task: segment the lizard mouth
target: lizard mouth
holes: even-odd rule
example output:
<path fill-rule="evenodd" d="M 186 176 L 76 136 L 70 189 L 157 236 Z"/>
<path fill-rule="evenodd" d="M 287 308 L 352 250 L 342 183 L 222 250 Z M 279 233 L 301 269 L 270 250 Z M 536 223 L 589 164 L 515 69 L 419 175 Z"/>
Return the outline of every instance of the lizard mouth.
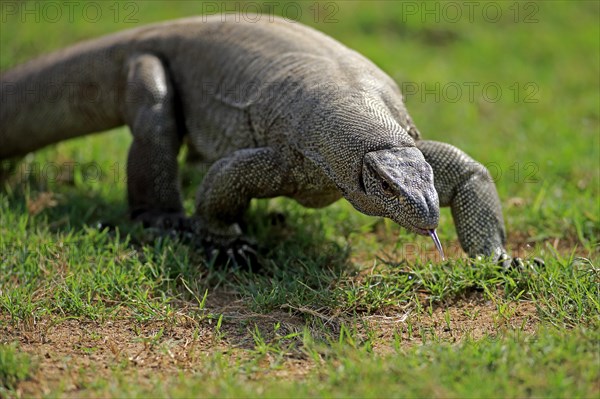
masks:
<path fill-rule="evenodd" d="M 424 229 L 411 224 L 408 224 L 406 227 L 413 232 L 418 234 L 427 236 L 430 235 L 430 230 L 428 229 Z"/>
<path fill-rule="evenodd" d="M 442 245 L 438 237 L 435 229 L 424 229 L 416 227 L 412 225 L 408 225 L 410 226 L 408 227 L 416 233 L 422 235 L 430 236 L 432 239 L 437 250 L 440 255 L 442 260 L 445 260 L 445 258 Z"/>

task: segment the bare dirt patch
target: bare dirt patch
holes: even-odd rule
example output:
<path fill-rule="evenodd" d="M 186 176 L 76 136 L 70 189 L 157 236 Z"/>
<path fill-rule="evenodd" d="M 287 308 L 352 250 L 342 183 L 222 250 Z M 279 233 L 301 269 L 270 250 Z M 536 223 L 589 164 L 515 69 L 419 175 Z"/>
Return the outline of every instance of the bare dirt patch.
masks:
<path fill-rule="evenodd" d="M 224 353 L 232 361 L 256 355 L 254 333 L 257 328 L 266 343 L 291 332 L 300 332 L 306 327 L 317 336 L 324 333 L 323 328 L 328 328 L 331 337 L 338 335 L 339 324 L 354 321 L 372 341 L 376 353 L 389 353 L 398 341 L 402 347 L 418 345 L 435 339 L 452 343 L 468 338 L 477 339 L 487 336 L 494 336 L 501 330 L 517 329 L 526 333 L 534 333 L 538 322 L 535 306 L 531 303 L 522 301 L 505 304 L 504 317 L 499 314 L 497 305 L 478 292 L 471 292 L 465 296 L 435 306 L 424 312 L 416 312 L 413 304 L 404 309 L 346 320 L 321 314 L 316 310 L 287 308 L 267 314 L 252 313 L 243 301 L 228 293 L 215 293 L 209 297 L 209 312 L 224 315 L 221 329 L 216 329 L 216 320 L 190 318 L 189 309 L 184 306 L 175 315 L 164 321 L 140 322 L 128 318 L 99 322 L 86 320 L 49 318 L 15 326 L 4 317 L 0 331 L 4 342 L 18 341 L 22 350 L 32 355 L 38 366 L 34 377 L 20 384 L 18 392 L 23 395 L 39 397 L 59 388 L 69 396 L 80 396 L 91 383 L 100 379 L 113 380 L 115 371 L 132 379 L 131 383 L 140 386 L 150 386 L 158 377 L 162 380 L 182 374 L 206 373 L 206 361 L 216 352 Z M 259 361 L 265 367 L 258 377 L 301 379 L 317 365 L 298 349 L 288 354 L 277 368 L 269 367 L 274 360 L 268 354 Z M 319 329 L 312 327 L 309 319 L 325 318 Z M 277 322 L 280 326 L 276 334 L 273 327 Z"/>
<path fill-rule="evenodd" d="M 525 301 L 511 302 L 499 304 L 485 298 L 481 292 L 472 292 L 466 295 L 429 308 L 424 313 L 416 314 L 413 307 L 409 308 L 404 314 L 396 316 L 384 315 L 379 316 L 375 315 L 366 317 L 372 329 L 378 333 L 376 349 L 386 352 L 392 348 L 391 343 L 395 340 L 400 343 L 402 347 L 417 345 L 433 341 L 440 341 L 454 343 L 467 339 L 477 340 L 486 337 L 493 337 L 504 331 L 513 330 L 518 330 L 528 334 L 533 334 L 539 324 L 536 307 L 533 303 Z M 499 305 L 503 307 L 502 315 L 498 309 Z"/>
<path fill-rule="evenodd" d="M 114 320 L 101 323 L 76 319 L 66 320 L 45 319 L 37 322 L 33 328 L 7 327 L 5 333 L 8 341 L 19 340 L 21 349 L 33 355 L 36 359 L 39 366 L 35 378 L 22 384 L 20 388 L 25 396 L 46 394 L 60 386 L 66 392 L 75 392 L 85 387 L 88 381 L 104 376 L 109 378 L 114 369 L 135 370 L 139 384 L 143 384 L 145 379 L 158 370 L 162 373 L 170 374 L 182 369 L 187 369 L 196 360 L 196 356 L 212 347 L 210 328 L 192 326 L 184 321 L 169 323 L 158 322 L 139 324 L 130 320 Z"/>

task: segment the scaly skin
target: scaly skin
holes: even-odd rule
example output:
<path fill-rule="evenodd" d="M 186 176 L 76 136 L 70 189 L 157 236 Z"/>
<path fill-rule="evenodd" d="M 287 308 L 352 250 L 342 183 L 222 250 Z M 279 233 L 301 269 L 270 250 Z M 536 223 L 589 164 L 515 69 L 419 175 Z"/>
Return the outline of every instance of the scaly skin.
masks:
<path fill-rule="evenodd" d="M 147 26 L 88 41 L 29 62 L 1 74 L 0 159 L 18 156 L 62 140 L 127 124 L 134 135 L 128 158 L 128 195 L 132 217 L 154 226 L 190 226 L 182 208 L 176 159 L 181 145 L 186 142 L 196 157 L 212 165 L 198 191 L 196 212 L 191 223 L 196 234 L 217 247 L 236 246 L 243 234 L 237 222 L 252 198 L 289 197 L 308 207 L 323 207 L 343 197 L 364 214 L 388 217 L 413 232 L 425 234 L 439 224 L 439 206 L 451 206 L 461 244 L 470 256 L 504 254 L 505 229 L 497 193 L 484 168 L 456 148 L 446 144 L 420 140 L 420 134 L 409 117 L 396 83 L 367 59 L 316 30 L 279 19 L 255 23 L 221 22 L 219 17 L 198 17 Z"/>

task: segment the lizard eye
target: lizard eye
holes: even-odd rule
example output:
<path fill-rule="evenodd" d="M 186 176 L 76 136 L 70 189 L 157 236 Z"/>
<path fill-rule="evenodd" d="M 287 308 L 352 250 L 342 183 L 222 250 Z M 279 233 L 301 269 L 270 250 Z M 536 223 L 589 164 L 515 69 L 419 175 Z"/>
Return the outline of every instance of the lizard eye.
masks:
<path fill-rule="evenodd" d="M 388 182 L 384 180 L 382 180 L 381 183 L 381 189 L 386 193 L 391 193 L 391 188 Z"/>

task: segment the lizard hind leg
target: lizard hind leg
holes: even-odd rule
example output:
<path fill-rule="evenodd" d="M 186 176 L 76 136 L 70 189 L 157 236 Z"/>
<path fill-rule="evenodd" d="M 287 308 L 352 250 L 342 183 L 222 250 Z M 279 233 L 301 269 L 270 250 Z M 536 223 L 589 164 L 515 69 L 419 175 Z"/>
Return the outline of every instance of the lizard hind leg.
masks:
<path fill-rule="evenodd" d="M 140 54 L 130 57 L 127 66 L 127 82 L 123 106 L 124 116 L 133 136 L 133 141 L 129 151 L 127 166 L 127 179 L 128 197 L 131 215 L 133 219 L 143 222 L 145 226 L 164 228 L 182 228 L 186 222 L 181 200 L 177 157 L 181 144 L 181 138 L 178 132 L 174 100 L 174 91 L 167 70 L 159 58 L 150 54 Z"/>
<path fill-rule="evenodd" d="M 479 255 L 492 256 L 501 260 L 506 255 L 505 246 L 505 229 L 500 201 L 493 180 L 485 167 L 471 158 L 459 149 L 448 144 L 434 141 L 422 140 L 415 142 L 434 171 L 434 183 L 440 202 L 440 206 L 450 206 L 461 246 L 469 256 L 473 257 Z"/>

